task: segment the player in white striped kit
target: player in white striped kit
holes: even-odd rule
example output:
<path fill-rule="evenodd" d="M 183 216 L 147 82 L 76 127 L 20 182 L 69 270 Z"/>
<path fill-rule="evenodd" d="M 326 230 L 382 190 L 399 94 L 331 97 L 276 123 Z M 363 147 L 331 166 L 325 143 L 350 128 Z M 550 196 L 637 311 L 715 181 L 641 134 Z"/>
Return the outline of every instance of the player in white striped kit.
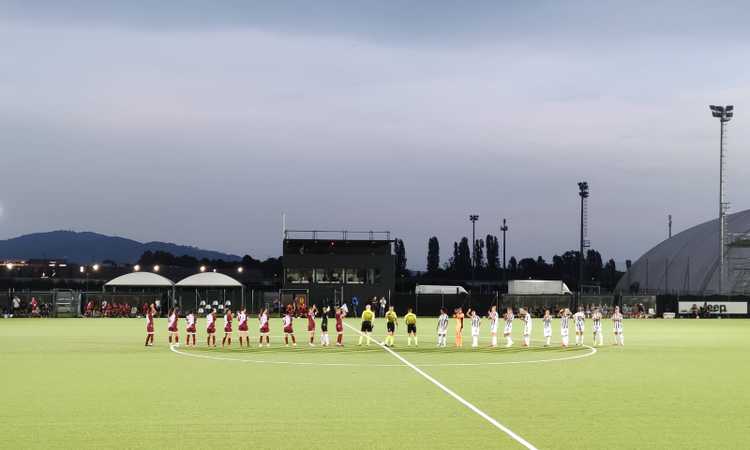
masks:
<path fill-rule="evenodd" d="M 602 331 L 601 326 L 602 315 L 600 310 L 597 306 L 592 313 L 593 331 L 593 342 L 594 346 L 600 345 L 599 346 L 603 345 L 603 335 Z"/>
<path fill-rule="evenodd" d="M 612 318 L 614 329 L 615 345 L 619 345 L 624 346 L 623 323 L 623 317 L 620 311 L 619 306 L 615 306 L 615 309 Z"/>
<path fill-rule="evenodd" d="M 514 316 L 512 307 L 508 307 L 504 318 L 505 322 L 504 331 L 504 336 L 506 339 L 506 348 L 513 345 L 512 335 L 511 337 L 513 324 Z"/>
<path fill-rule="evenodd" d="M 571 316 L 571 312 L 567 307 L 561 311 L 561 317 L 560 326 L 562 342 L 562 347 L 567 347 L 569 342 L 569 321 Z"/>
<path fill-rule="evenodd" d="M 497 347 L 497 338 L 498 322 L 499 316 L 497 312 L 497 306 L 494 304 L 488 314 L 488 318 L 490 322 L 491 343 L 491 347 Z"/>
<path fill-rule="evenodd" d="M 519 313 L 520 317 L 524 324 L 523 335 L 524 344 L 522 345 L 525 347 L 530 347 L 530 338 L 532 330 L 532 318 L 530 313 L 524 308 L 520 308 Z"/>
<path fill-rule="evenodd" d="M 549 309 L 545 309 L 545 314 L 542 320 L 543 322 L 543 332 L 545 339 L 545 346 L 549 346 L 551 341 L 552 331 L 551 321 L 552 319 Z"/>
<path fill-rule="evenodd" d="M 447 329 L 449 321 L 449 318 L 445 309 L 446 308 L 441 308 L 441 313 L 438 319 L 437 328 L 437 347 L 446 347 L 447 343 Z"/>
<path fill-rule="evenodd" d="M 583 343 L 585 327 L 585 315 L 583 306 L 579 306 L 577 312 L 573 316 L 575 322 L 576 336 L 576 345 L 582 345 Z"/>
<path fill-rule="evenodd" d="M 470 309 L 468 313 L 471 319 L 472 348 L 477 348 L 479 344 L 480 327 L 481 321 L 481 317 L 477 314 L 475 310 Z"/>

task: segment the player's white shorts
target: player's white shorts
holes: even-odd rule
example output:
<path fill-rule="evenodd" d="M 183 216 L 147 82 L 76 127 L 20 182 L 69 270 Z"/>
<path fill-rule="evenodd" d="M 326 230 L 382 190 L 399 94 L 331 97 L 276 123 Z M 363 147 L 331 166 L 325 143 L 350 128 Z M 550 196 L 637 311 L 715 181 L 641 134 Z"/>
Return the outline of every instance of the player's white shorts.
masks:
<path fill-rule="evenodd" d="M 564 337 L 568 337 L 569 332 L 568 328 L 562 328 L 561 331 L 561 336 Z"/>
<path fill-rule="evenodd" d="M 480 329 L 478 328 L 472 328 L 472 333 L 471 331 L 472 336 L 477 336 L 477 338 L 480 334 Z"/>
<path fill-rule="evenodd" d="M 594 325 L 593 328 L 593 333 L 597 334 L 601 333 L 601 325 Z"/>
<path fill-rule="evenodd" d="M 447 334 L 447 330 L 441 330 L 443 329 L 439 330 L 438 331 L 438 336 L 446 336 Z"/>
<path fill-rule="evenodd" d="M 496 334 L 498 329 L 498 325 L 497 322 L 493 322 L 495 323 L 491 323 L 490 328 L 490 332 L 494 334 Z"/>
<path fill-rule="evenodd" d="M 576 331 L 582 333 L 584 332 L 585 327 L 583 323 L 578 323 L 580 324 L 576 324 Z"/>
<path fill-rule="evenodd" d="M 552 328 L 550 327 L 544 327 L 543 334 L 544 332 L 544 337 L 551 337 L 552 335 Z"/>
<path fill-rule="evenodd" d="M 504 328 L 504 333 L 507 334 L 511 334 L 512 332 L 512 325 L 506 325 Z"/>
<path fill-rule="evenodd" d="M 523 335 L 527 336 L 531 334 L 532 328 L 530 325 L 524 327 Z"/>
<path fill-rule="evenodd" d="M 614 332 L 617 333 L 622 333 L 623 329 L 622 325 L 621 324 L 619 325 L 616 324 L 614 327 Z"/>

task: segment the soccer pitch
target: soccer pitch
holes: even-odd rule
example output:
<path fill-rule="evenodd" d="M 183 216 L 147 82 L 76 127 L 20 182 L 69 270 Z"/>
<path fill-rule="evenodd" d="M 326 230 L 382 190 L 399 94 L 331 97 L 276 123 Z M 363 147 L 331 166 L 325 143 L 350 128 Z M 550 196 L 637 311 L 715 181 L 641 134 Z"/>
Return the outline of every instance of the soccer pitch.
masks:
<path fill-rule="evenodd" d="M 559 323 L 554 322 L 553 348 L 541 348 L 542 324 L 535 320 L 533 348 L 521 349 L 521 326 L 514 326 L 515 348 L 488 349 L 488 328 L 483 324 L 481 348 L 472 350 L 469 330 L 464 331 L 464 348 L 435 349 L 435 318 L 419 318 L 419 348 L 406 348 L 405 326 L 398 329 L 394 355 L 377 345 L 357 347 L 357 332 L 345 327 L 345 348 L 308 348 L 302 319 L 296 322 L 298 346 L 287 348 L 281 343 L 279 319 L 272 319 L 272 347 L 239 349 L 235 331 L 232 349 L 220 349 L 221 329 L 217 334 L 218 349 L 207 349 L 199 321 L 198 348 L 169 348 L 164 318 L 156 321 L 156 346 L 144 348 L 144 321 L 140 319 L 13 319 L 0 321 L 0 382 L 2 393 L 0 448 L 193 448 L 524 448 L 518 441 L 486 419 L 490 417 L 537 448 L 626 448 L 745 448 L 750 414 L 750 359 L 747 347 L 750 334 L 750 320 L 626 320 L 624 326 L 626 347 L 612 347 L 611 322 L 604 321 L 605 345 L 595 351 L 586 347 L 559 348 Z M 377 319 L 374 334 L 381 340 L 386 327 L 382 319 Z M 476 409 L 472 409 L 436 385 L 440 384 Z M 587 321 L 586 344 L 591 345 L 591 323 Z M 359 320 L 348 319 L 347 324 L 358 328 Z M 180 336 L 184 340 L 184 321 L 180 322 Z"/>

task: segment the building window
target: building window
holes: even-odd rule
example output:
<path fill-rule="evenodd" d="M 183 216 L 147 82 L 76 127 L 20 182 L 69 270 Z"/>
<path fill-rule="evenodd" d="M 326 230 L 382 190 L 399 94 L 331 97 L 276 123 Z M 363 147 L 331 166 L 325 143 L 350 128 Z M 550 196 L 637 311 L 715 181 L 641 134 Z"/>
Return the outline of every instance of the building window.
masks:
<path fill-rule="evenodd" d="M 338 284 L 342 283 L 344 270 L 345 269 L 338 268 L 334 269 L 315 269 L 315 283 L 324 284 Z"/>
<path fill-rule="evenodd" d="M 345 279 L 347 284 L 364 284 L 366 281 L 366 269 L 346 269 L 346 275 Z"/>
<path fill-rule="evenodd" d="M 369 268 L 371 269 L 367 269 L 367 284 L 370 285 L 377 285 L 381 284 L 382 281 L 381 270 L 377 268 Z"/>
<path fill-rule="evenodd" d="M 313 275 L 313 269 L 287 269 L 286 274 L 286 280 L 288 284 L 308 284 L 312 281 Z"/>

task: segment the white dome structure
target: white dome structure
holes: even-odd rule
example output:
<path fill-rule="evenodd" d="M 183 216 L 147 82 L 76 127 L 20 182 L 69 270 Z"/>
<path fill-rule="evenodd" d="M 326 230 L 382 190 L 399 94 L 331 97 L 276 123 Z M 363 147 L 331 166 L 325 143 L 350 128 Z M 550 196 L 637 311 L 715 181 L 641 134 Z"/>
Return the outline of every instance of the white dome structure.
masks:
<path fill-rule="evenodd" d="M 657 245 L 635 261 L 618 283 L 616 290 L 622 292 L 636 291 L 649 293 L 692 294 L 698 295 L 717 294 L 719 286 L 719 228 L 718 219 L 714 219 L 683 231 Z M 727 216 L 727 233 L 725 258 L 726 276 L 725 285 L 722 290 L 726 294 L 750 294 L 750 209 Z"/>
<path fill-rule="evenodd" d="M 133 272 L 115 278 L 106 283 L 105 286 L 110 287 L 157 287 L 170 288 L 174 286 L 173 282 L 164 276 L 150 272 Z"/>
<path fill-rule="evenodd" d="M 198 288 L 221 287 L 229 288 L 236 287 L 244 287 L 241 283 L 235 279 L 227 275 L 215 272 L 204 272 L 192 275 L 191 275 L 176 283 L 176 287 L 191 287 Z"/>

